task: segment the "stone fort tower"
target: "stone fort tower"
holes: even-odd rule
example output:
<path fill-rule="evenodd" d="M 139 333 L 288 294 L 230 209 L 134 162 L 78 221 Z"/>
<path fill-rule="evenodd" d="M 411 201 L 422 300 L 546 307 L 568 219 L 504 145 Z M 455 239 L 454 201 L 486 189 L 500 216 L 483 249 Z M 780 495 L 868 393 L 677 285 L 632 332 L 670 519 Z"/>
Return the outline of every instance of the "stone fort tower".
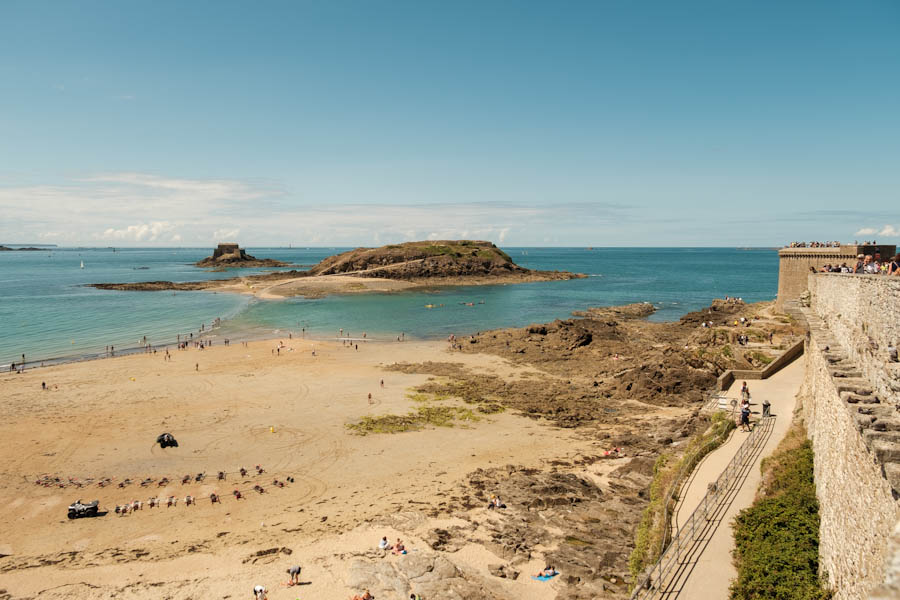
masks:
<path fill-rule="evenodd" d="M 803 292 L 807 291 L 808 277 L 812 269 L 817 271 L 826 264 L 836 264 L 846 263 L 851 267 L 855 265 L 859 254 L 870 255 L 881 254 L 882 260 L 890 259 L 896 252 L 896 245 L 843 245 L 839 247 L 801 248 L 784 248 L 779 250 L 779 281 L 775 309 L 784 312 L 784 302 L 797 299 Z"/>

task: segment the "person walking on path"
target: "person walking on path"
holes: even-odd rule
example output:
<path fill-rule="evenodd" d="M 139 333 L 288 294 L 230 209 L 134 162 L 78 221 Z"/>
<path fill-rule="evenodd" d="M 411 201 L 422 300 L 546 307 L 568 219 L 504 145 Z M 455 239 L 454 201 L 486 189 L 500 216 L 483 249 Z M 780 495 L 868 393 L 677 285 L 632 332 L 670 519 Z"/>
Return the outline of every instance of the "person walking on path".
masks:
<path fill-rule="evenodd" d="M 749 432 L 751 431 L 750 420 L 750 410 L 749 403 L 742 403 L 741 409 L 740 422 L 742 431 Z"/>

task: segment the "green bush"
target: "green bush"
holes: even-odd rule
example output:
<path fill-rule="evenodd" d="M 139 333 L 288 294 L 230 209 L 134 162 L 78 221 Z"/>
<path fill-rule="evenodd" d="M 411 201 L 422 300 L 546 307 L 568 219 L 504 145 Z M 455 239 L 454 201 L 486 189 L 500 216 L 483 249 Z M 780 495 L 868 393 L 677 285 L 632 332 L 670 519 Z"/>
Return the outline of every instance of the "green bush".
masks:
<path fill-rule="evenodd" d="M 819 513 L 813 477 L 813 453 L 810 441 L 795 433 L 786 438 L 787 449 L 781 448 L 762 465 L 764 472 L 761 496 L 751 507 L 742 511 L 735 519 L 734 528 L 736 547 L 734 554 L 738 575 L 731 587 L 731 600 L 821 600 L 831 597 L 818 574 Z"/>

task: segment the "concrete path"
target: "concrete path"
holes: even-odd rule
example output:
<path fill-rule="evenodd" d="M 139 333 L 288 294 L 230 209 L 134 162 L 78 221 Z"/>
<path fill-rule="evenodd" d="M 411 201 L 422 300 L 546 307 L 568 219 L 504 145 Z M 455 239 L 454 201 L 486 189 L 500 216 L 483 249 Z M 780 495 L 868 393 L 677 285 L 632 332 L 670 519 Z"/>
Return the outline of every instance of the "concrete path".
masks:
<path fill-rule="evenodd" d="M 738 512 L 752 504 L 761 478 L 759 467 L 760 460 L 770 454 L 783 438 L 791 423 L 797 395 L 804 375 L 805 356 L 802 356 L 767 380 L 747 381 L 750 392 L 754 419 L 760 418 L 762 401 L 767 398 L 771 404 L 771 413 L 775 418 L 768 431 L 764 432 L 759 446 L 740 473 L 737 485 L 727 496 L 692 549 L 686 553 L 672 580 L 655 597 L 670 600 L 724 600 L 728 598 L 729 586 L 736 574 L 732 561 L 734 542 L 731 524 Z M 694 471 L 681 495 L 681 502 L 676 508 L 674 519 L 675 527 L 684 523 L 706 494 L 708 485 L 716 480 L 725 469 L 748 434 L 737 429 L 723 445 L 705 457 Z M 728 398 L 739 398 L 742 381 L 737 380 L 727 392 Z"/>

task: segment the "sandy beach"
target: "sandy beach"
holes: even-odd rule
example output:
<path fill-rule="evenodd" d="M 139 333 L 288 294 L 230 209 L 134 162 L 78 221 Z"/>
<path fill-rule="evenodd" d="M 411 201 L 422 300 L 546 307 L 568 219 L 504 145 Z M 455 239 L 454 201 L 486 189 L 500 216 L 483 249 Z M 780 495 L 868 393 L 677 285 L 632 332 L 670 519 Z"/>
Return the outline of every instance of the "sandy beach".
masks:
<path fill-rule="evenodd" d="M 348 340 L 274 339 L 187 349 L 130 355 L 0 374 L 7 418 L 0 425 L 0 503 L 0 587 L 11 598 L 238 598 L 258 584 L 270 589 L 270 598 L 298 598 L 297 590 L 286 588 L 288 566 L 302 565 L 303 599 L 347 598 L 368 588 L 379 598 L 435 597 L 480 600 L 627 597 L 628 561 L 658 455 L 677 453 L 708 424 L 697 409 L 722 368 L 751 366 L 792 339 L 794 326 L 770 317 L 771 306 L 717 301 L 706 311 L 687 314 L 678 324 L 643 321 L 652 306 L 641 304 L 587 311 L 583 318 L 478 334 L 449 342 Z M 100 517 L 68 520 L 66 506 L 77 500 L 100 500 Z M 744 330 L 760 340 L 745 350 L 715 351 Z M 381 537 L 404 540 L 407 555 L 386 554 L 376 547 Z M 549 563 L 563 571 L 552 581 L 535 581 L 531 576 Z M 174 435 L 180 446 L 163 449 L 155 441 L 162 432 Z M 488 511 L 490 495 L 499 494 L 507 508 Z M 140 500 L 142 509 L 120 515 L 115 508 Z M 766 343 L 768 330 L 779 335 L 774 345 Z M 755 327 L 737 327 L 746 314 Z"/>
<path fill-rule="evenodd" d="M 2 461 L 0 587 L 13 597 L 146 598 L 244 597 L 256 583 L 268 586 L 271 598 L 295 598 L 300 594 L 281 585 L 288 579 L 285 569 L 295 563 L 302 565 L 303 599 L 343 598 L 362 590 L 365 566 L 395 564 L 400 571 L 435 572 L 434 560 L 447 561 L 423 541 L 429 531 L 453 526 L 454 517 L 438 513 L 454 483 L 473 469 L 514 463 L 533 467 L 597 450 L 595 441 L 507 411 L 474 422 L 391 435 L 353 435 L 345 426 L 365 415 L 404 413 L 414 407 L 408 389 L 429 380 L 428 376 L 384 371 L 381 364 L 448 359 L 446 344 L 438 342 L 360 343 L 358 351 L 335 341 L 287 340 L 277 356 L 275 340 L 174 352 L 169 362 L 161 352 L 37 369 L 0 377 L 7 417 L 0 426 L 0 454 Z M 465 586 L 486 588 L 498 597 L 554 598 L 556 586 L 523 576 L 514 581 L 489 576 L 486 565 L 502 561 L 475 540 L 449 555 L 451 564 L 466 573 L 458 597 L 468 596 Z M 452 359 L 475 371 L 516 378 L 524 369 L 495 356 L 454 354 Z M 106 516 L 68 521 L 66 505 L 77 499 L 99 499 Z M 409 555 L 382 557 L 375 548 L 382 535 L 404 538 Z M 113 512 L 115 505 L 141 499 L 144 509 L 121 517 Z M 163 450 L 153 442 L 161 432 L 172 432 L 181 446 Z M 178 497 L 176 507 L 148 508 L 148 498 Z M 35 485 L 43 475 L 59 478 L 66 487 Z M 537 553 L 521 571 L 540 570 L 542 557 Z M 196 496 L 196 506 L 184 506 L 185 495 Z M 479 508 L 488 520 L 504 517 Z M 211 503 L 210 493 L 220 494 L 222 502 Z M 228 472 L 226 481 L 217 481 L 219 470 Z M 233 490 L 238 488 L 246 499 L 235 500 Z M 180 479 L 189 473 L 192 482 L 182 485 Z M 172 481 L 160 487 L 162 476 Z"/>

